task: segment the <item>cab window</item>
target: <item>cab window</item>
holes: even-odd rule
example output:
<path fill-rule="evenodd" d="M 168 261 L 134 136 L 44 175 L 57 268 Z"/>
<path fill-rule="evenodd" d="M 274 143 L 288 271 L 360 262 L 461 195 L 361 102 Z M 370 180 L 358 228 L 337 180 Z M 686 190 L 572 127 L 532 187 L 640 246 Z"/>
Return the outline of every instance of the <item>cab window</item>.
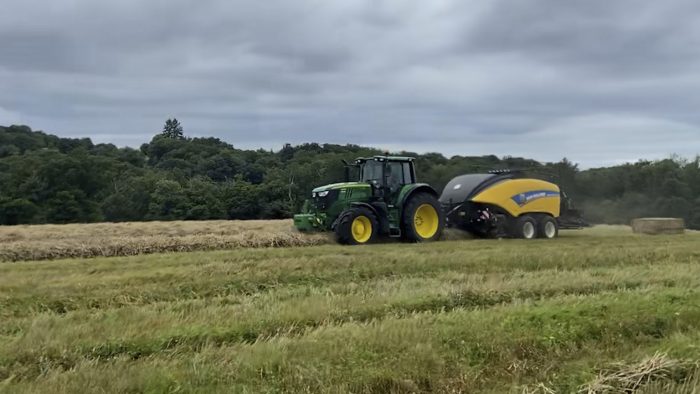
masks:
<path fill-rule="evenodd" d="M 413 178 L 413 175 L 411 169 L 411 164 L 408 162 L 404 162 L 403 164 L 404 184 L 408 184 L 416 182 Z"/>
<path fill-rule="evenodd" d="M 407 183 L 406 175 L 404 169 L 403 163 L 399 162 L 387 162 L 387 184 L 392 191 L 398 190 L 402 186 Z M 409 176 L 410 179 L 410 173 Z"/>
<path fill-rule="evenodd" d="M 374 181 L 381 182 L 382 176 L 382 171 L 383 163 L 377 162 L 378 161 L 369 160 L 363 164 L 361 174 L 361 182 L 369 182 Z"/>

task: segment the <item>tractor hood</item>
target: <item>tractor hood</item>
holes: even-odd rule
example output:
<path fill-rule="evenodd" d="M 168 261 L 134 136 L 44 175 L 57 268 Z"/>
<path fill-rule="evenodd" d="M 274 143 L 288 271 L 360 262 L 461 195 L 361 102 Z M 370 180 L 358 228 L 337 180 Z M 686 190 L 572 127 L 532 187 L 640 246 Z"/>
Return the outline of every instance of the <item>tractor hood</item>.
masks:
<path fill-rule="evenodd" d="M 312 190 L 312 193 L 316 193 L 326 191 L 339 189 L 346 188 L 365 187 L 369 187 L 369 184 L 362 182 L 343 182 L 341 183 L 337 183 L 320 186 Z"/>

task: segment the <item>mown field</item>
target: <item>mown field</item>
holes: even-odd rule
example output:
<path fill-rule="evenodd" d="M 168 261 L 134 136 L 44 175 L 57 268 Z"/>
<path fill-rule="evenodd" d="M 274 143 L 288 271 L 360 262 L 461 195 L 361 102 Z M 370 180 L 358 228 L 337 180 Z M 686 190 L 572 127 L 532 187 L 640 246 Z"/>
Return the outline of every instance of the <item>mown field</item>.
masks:
<path fill-rule="evenodd" d="M 636 236 L 624 227 L 602 227 L 565 233 L 556 241 L 486 240 L 456 240 L 427 244 L 391 244 L 350 247 L 329 244 L 301 247 L 236 247 L 228 250 L 0 263 L 0 392 L 116 392 L 338 392 L 373 393 L 396 392 L 484 393 L 661 392 L 691 393 L 700 391 L 700 233 L 693 232 L 678 236 Z"/>

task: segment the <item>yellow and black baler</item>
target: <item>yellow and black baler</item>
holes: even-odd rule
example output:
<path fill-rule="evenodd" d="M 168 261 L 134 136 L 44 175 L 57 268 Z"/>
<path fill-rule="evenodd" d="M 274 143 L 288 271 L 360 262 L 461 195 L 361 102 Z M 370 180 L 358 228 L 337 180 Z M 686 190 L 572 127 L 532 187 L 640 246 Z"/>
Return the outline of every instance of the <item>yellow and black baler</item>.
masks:
<path fill-rule="evenodd" d="M 569 210 L 570 205 L 557 185 L 548 181 L 524 177 L 522 173 L 505 171 L 482 174 L 469 174 L 456 177 L 445 186 L 440 201 L 446 214 L 447 225 L 467 231 L 479 237 L 509 237 L 530 239 L 535 238 L 555 238 L 560 228 L 584 227 L 584 222 L 578 218 L 574 218 L 572 227 L 569 217 L 561 218 L 562 213 L 568 215 L 574 210 Z"/>

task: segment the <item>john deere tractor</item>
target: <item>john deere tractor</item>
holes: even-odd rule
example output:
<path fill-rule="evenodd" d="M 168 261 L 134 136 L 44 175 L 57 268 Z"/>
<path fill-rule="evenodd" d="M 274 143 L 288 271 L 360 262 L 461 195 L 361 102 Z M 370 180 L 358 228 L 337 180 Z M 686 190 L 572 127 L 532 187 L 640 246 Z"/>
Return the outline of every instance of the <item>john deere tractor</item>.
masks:
<path fill-rule="evenodd" d="M 427 184 L 417 182 L 413 157 L 375 156 L 356 159 L 352 164 L 345 164 L 350 168 L 357 168 L 359 175 L 359 181 L 338 183 L 318 187 L 312 190 L 311 198 L 305 202 L 303 212 L 294 216 L 294 224 L 300 231 L 334 231 L 338 242 L 345 244 L 366 244 L 381 238 L 397 238 L 409 242 L 420 242 L 437 240 L 441 235 L 445 222 L 437 192 Z"/>

